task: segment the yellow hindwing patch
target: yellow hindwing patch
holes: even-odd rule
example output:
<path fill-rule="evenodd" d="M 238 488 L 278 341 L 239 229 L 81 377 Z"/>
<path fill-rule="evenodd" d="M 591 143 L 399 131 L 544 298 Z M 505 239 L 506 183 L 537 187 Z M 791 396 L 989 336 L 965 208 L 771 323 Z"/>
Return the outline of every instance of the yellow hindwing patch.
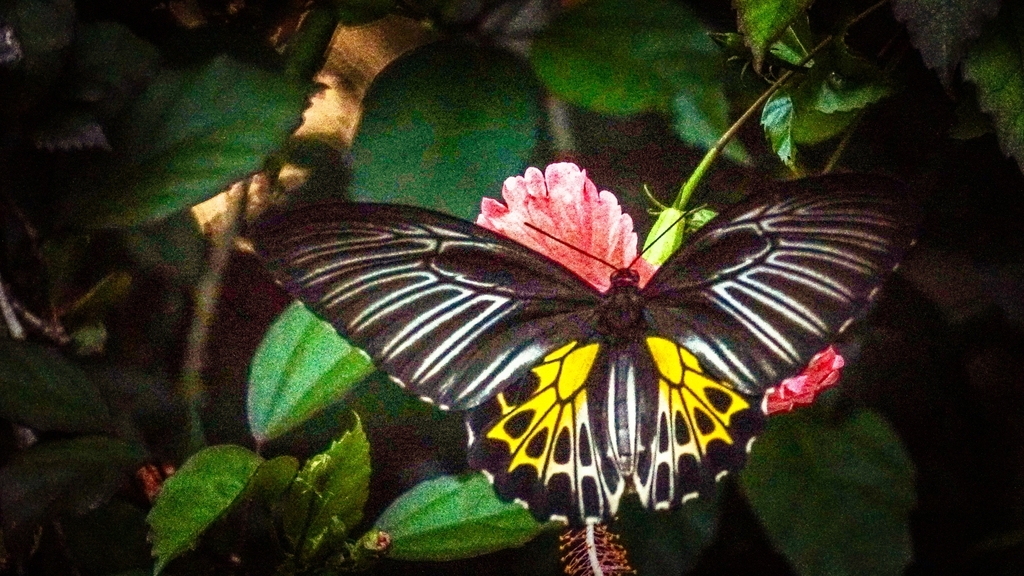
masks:
<path fill-rule="evenodd" d="M 733 415 L 750 407 L 749 403 L 726 383 L 713 380 L 707 377 L 692 354 L 668 339 L 657 337 L 647 337 L 647 344 L 660 374 L 659 386 L 660 404 L 667 413 L 668 425 L 673 431 L 672 437 L 676 439 L 676 453 L 691 453 L 700 460 L 710 442 L 717 439 L 729 444 L 734 443 L 729 428 Z M 686 426 L 686 431 L 676 430 L 676 426 Z"/>
<path fill-rule="evenodd" d="M 521 466 L 532 466 L 540 479 L 544 474 L 545 469 L 554 463 L 553 454 L 555 440 L 566 428 L 571 438 L 576 436 L 575 421 L 586 403 L 585 383 L 599 351 L 599 343 L 578 346 L 574 340 L 545 357 L 544 362 L 532 370 L 538 380 L 536 388 L 522 404 L 514 405 L 509 403 L 504 394 L 497 395 L 503 417 L 486 433 L 486 437 L 506 443 L 512 456 L 508 469 L 509 474 Z"/>

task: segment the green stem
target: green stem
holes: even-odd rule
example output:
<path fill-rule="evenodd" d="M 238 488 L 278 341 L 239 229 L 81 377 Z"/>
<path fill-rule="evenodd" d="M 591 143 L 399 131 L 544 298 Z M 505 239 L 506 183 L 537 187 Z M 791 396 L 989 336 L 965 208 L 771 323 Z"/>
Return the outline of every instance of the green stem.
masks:
<path fill-rule="evenodd" d="M 794 70 L 787 70 L 740 116 L 709 150 L 682 187 L 673 205 L 675 209 L 684 210 L 691 196 L 709 168 L 724 148 L 751 116 L 764 105 L 767 100 L 785 84 L 794 73 Z M 835 39 L 835 35 L 828 35 L 820 42 L 797 64 L 797 68 L 801 68 L 817 54 Z M 877 9 L 884 5 L 889 0 L 881 0 L 856 16 L 848 23 L 847 28 L 855 24 Z"/>

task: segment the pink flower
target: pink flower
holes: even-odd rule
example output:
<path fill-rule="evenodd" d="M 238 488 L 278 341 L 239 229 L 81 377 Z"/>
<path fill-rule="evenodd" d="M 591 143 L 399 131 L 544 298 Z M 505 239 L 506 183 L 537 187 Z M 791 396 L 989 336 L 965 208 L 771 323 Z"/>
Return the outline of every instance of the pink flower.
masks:
<path fill-rule="evenodd" d="M 598 260 L 584 254 L 590 254 L 618 268 L 624 268 L 634 261 L 637 253 L 637 239 L 630 216 L 623 213 L 615 196 L 609 191 L 599 191 L 583 170 L 571 163 L 556 163 L 548 166 L 543 174 L 536 168 L 528 168 L 525 175 L 507 178 L 501 192 L 506 204 L 490 198 L 483 198 L 477 224 L 516 241 L 561 263 L 601 291 L 606 291 L 610 286 L 610 275 L 614 270 Z M 644 285 L 654 273 L 656 267 L 641 259 L 631 266 L 640 274 L 640 286 Z M 527 222 L 560 240 L 561 242 L 527 226 Z"/>
<path fill-rule="evenodd" d="M 764 409 L 767 415 L 790 411 L 797 406 L 803 406 L 811 404 L 821 392 L 833 386 L 838 382 L 841 368 L 845 365 L 844 359 L 839 355 L 834 347 L 830 346 L 812 357 L 808 365 L 800 375 L 784 380 L 778 387 L 769 389 L 765 399 Z"/>

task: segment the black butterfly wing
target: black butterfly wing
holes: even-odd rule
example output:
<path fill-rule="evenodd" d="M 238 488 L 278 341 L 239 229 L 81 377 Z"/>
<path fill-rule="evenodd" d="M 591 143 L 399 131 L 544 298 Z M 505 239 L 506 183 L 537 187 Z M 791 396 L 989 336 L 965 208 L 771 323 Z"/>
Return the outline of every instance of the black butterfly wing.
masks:
<path fill-rule="evenodd" d="M 591 309 L 599 300 L 599 293 L 567 269 L 540 254 L 471 223 L 428 210 L 403 206 L 326 202 L 263 219 L 252 236 L 258 251 L 289 291 L 334 325 L 338 332 L 368 352 L 381 368 L 417 395 L 445 407 L 466 410 L 492 397 L 509 384 L 523 378 L 546 354 L 570 341 L 592 337 Z"/>
<path fill-rule="evenodd" d="M 834 175 L 779 184 L 728 209 L 691 238 L 686 248 L 670 257 L 644 289 L 648 320 L 655 332 L 670 338 L 694 355 L 711 375 L 735 385 L 740 392 L 757 396 L 800 369 L 863 312 L 911 244 L 918 217 L 905 186 L 885 178 L 854 175 Z"/>

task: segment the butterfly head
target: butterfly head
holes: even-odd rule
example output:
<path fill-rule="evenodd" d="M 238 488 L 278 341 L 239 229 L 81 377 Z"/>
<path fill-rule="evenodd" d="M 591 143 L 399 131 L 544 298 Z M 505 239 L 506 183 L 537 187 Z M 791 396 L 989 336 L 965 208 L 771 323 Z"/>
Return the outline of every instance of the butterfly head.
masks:
<path fill-rule="evenodd" d="M 638 272 L 631 268 L 621 268 L 612 273 L 610 277 L 610 283 L 612 289 L 628 286 L 637 287 L 639 284 L 640 276 Z"/>

